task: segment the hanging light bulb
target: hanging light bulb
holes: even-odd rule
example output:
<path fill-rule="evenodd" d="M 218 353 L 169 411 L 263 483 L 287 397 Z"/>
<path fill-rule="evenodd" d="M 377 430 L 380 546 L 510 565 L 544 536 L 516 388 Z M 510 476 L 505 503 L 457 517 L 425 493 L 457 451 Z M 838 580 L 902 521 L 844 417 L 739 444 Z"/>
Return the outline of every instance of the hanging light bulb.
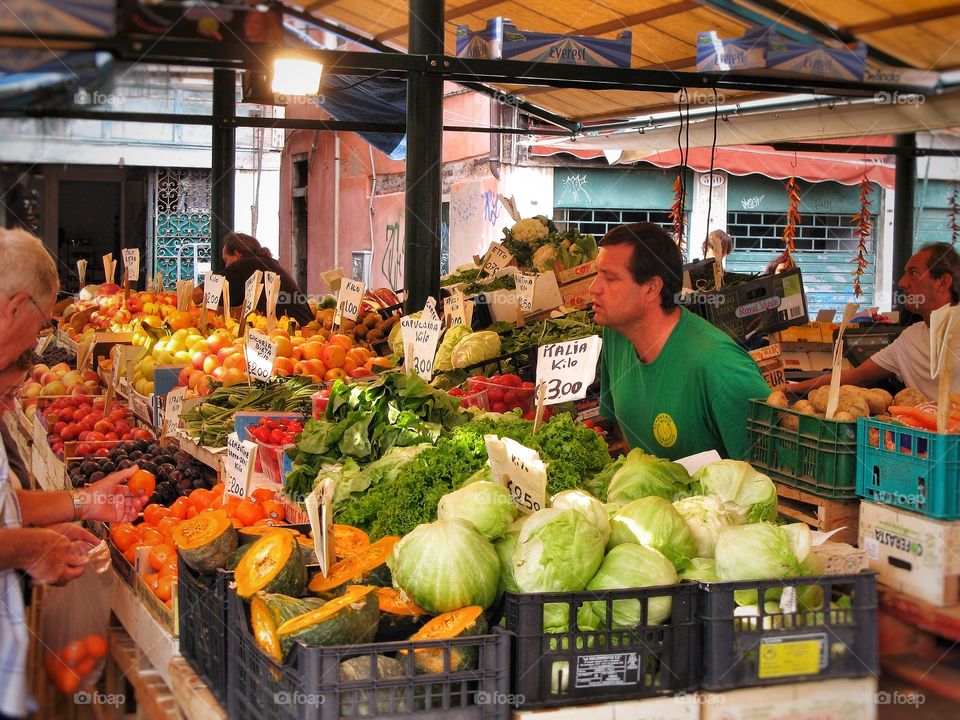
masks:
<path fill-rule="evenodd" d="M 273 63 L 272 92 L 287 95 L 318 95 L 323 67 L 320 62 L 293 57 L 276 57 Z"/>

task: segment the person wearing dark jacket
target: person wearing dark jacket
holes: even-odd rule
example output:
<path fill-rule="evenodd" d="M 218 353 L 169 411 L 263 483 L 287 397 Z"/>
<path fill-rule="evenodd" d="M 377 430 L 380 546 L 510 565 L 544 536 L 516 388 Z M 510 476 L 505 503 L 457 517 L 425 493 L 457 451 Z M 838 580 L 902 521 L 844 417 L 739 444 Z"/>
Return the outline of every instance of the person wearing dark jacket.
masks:
<path fill-rule="evenodd" d="M 222 259 L 226 267 L 219 273 L 224 276 L 231 289 L 231 297 L 237 308 L 243 305 L 245 282 L 258 270 L 276 273 L 280 278 L 280 294 L 276 309 L 278 316 L 285 315 L 295 320 L 301 327 L 316 319 L 297 283 L 272 255 L 269 249 L 262 247 L 257 239 L 243 233 L 232 232 L 225 236 L 222 246 Z M 256 309 L 262 313 L 266 314 L 266 294 L 262 293 Z"/>

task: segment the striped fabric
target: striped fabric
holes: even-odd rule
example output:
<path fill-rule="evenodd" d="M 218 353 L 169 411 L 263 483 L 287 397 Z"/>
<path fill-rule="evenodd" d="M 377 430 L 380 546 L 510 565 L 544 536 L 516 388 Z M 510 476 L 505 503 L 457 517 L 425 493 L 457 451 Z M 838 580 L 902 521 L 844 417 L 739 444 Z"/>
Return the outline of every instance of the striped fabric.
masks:
<path fill-rule="evenodd" d="M 26 664 L 29 641 L 23 601 L 23 592 L 15 570 L 0 570 L 0 713 L 14 717 L 26 717 L 32 705 L 27 691 Z M 0 444 L 0 528 L 21 528 L 20 510 L 15 492 L 10 483 L 8 462 L 2 444 Z"/>

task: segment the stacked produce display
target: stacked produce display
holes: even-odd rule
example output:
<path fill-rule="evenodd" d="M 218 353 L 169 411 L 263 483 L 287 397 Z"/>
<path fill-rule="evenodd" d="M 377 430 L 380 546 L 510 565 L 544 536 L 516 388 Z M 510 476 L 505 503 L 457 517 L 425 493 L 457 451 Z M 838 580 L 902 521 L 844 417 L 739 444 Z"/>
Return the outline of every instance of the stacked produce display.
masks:
<path fill-rule="evenodd" d="M 128 487 L 150 499 L 137 521 L 96 529 L 111 545 L 115 570 L 170 636 L 179 629 L 181 651 L 233 717 L 251 717 L 279 692 L 319 692 L 347 716 L 450 712 L 479 705 L 478 692 L 502 692 L 512 706 L 529 709 L 825 678 L 860 677 L 876 671 L 876 588 L 872 575 L 835 567 L 815 523 L 785 521 L 778 512 L 778 491 L 784 482 L 846 490 L 856 459 L 857 419 L 929 428 L 927 399 L 843 386 L 835 413 L 828 420 L 825 389 L 795 400 L 779 392 L 755 400 L 749 427 L 754 453 L 749 462 L 710 458 L 682 464 L 607 443 L 617 440 L 597 410 L 599 373 L 591 366 L 577 400 L 545 405 L 538 390 L 537 352 L 541 346 L 602 335 L 589 309 L 560 305 L 507 323 L 450 316 L 453 293 L 476 298 L 494 291 L 516 292 L 515 275 L 477 266 L 452 273 L 436 308 L 442 330 L 423 373 L 403 318 L 426 320 L 428 308 L 402 316 L 389 297 L 368 292 L 355 317 L 335 321 L 336 301 L 321 303 L 305 326 L 253 313 L 243 326 L 163 292 L 124 292 L 116 286 L 86 289 L 65 311 L 58 337 L 69 350 L 47 347 L 20 395 L 24 423 L 42 422 L 51 451 L 61 459 L 63 486 L 81 487 L 134 464 L 140 468 Z M 588 267 L 598 252 L 594 239 L 534 217 L 507 229 L 502 245 L 525 274 Z M 818 667 L 772 672 L 756 648 L 818 637 Z M 542 486 L 532 489 L 497 463 L 496 443 L 543 464 Z M 130 335 L 80 368 L 73 353 L 103 330 Z M 269 377 L 252 378 L 248 336 L 262 332 L 272 347 Z M 817 477 L 806 478 L 802 457 L 813 452 Z M 629 673 L 607 667 L 620 656 L 630 658 Z M 152 414 L 132 411 L 137 398 L 149 400 Z M 503 717 L 510 708 L 482 708 L 483 716 Z M 264 717 L 288 717 L 269 708 Z"/>

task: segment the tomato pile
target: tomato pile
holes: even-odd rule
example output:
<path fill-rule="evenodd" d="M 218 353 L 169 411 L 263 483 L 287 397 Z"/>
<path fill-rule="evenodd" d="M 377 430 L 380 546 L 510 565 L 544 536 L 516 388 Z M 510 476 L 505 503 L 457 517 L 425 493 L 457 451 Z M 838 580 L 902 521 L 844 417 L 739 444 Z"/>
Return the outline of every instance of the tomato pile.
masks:
<path fill-rule="evenodd" d="M 104 413 L 104 399 L 80 395 L 57 398 L 42 412 L 48 428 L 48 441 L 54 453 L 62 459 L 65 442 L 78 441 L 77 455 L 107 456 L 110 446 L 102 441 L 150 440 L 154 437 L 148 429 L 135 427 L 129 408 L 115 403 L 108 415 Z"/>
<path fill-rule="evenodd" d="M 523 380 L 516 374 L 504 374 L 487 377 L 479 376 L 469 378 L 465 384 L 465 389 L 455 388 L 449 391 L 450 396 L 461 398 L 469 398 L 481 392 L 486 392 L 489 403 L 489 411 L 503 413 L 519 409 L 525 413 L 532 410 L 535 405 L 535 383 Z"/>
<path fill-rule="evenodd" d="M 273 419 L 267 418 L 261 418 L 256 426 L 249 427 L 248 432 L 254 438 L 264 444 L 279 445 L 292 444 L 303 429 L 302 420 L 290 418 Z"/>

